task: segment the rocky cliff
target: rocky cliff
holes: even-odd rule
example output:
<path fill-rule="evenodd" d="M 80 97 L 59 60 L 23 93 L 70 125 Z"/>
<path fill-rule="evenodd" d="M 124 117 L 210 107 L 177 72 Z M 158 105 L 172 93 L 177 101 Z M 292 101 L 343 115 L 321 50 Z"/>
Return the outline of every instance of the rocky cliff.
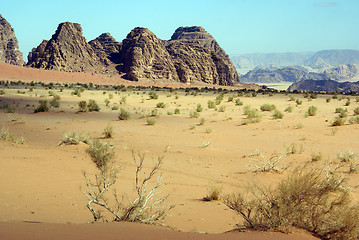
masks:
<path fill-rule="evenodd" d="M 188 83 L 201 82 L 223 85 L 233 85 L 238 82 L 238 75 L 229 57 L 212 36 L 201 27 L 181 27 L 176 30 L 170 40 L 166 41 L 160 39 L 148 29 L 138 27 L 132 30 L 121 43 L 117 42 L 109 33 L 105 33 L 88 43 L 82 35 L 82 30 L 79 24 L 66 22 L 59 25 L 56 32 L 49 41 L 44 41 L 28 55 L 28 63 L 30 67 L 68 71 L 84 71 L 104 73 L 118 73 L 125 74 L 124 78 L 135 81 L 145 80 L 158 81 L 167 81 Z"/>
<path fill-rule="evenodd" d="M 16 38 L 14 30 L 11 26 L 1 14 L 0 15 L 0 62 L 3 62 L 16 65 L 23 65 L 24 63 L 23 58 L 23 54 L 19 51 L 19 47 L 17 38 Z"/>
<path fill-rule="evenodd" d="M 86 71 L 103 73 L 108 71 L 105 67 L 104 63 L 101 59 L 95 52 L 94 48 L 89 44 L 83 36 L 80 24 L 74 23 L 66 22 L 59 25 L 55 33 L 49 41 L 44 40 L 40 45 L 29 54 L 27 65 L 31 67 L 72 72 L 77 72 Z"/>

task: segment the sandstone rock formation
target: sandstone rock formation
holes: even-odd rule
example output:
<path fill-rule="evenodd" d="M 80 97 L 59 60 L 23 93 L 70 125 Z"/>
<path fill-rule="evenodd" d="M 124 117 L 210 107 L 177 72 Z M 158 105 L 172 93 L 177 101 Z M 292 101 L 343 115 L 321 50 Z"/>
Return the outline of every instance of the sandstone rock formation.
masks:
<path fill-rule="evenodd" d="M 88 43 L 82 35 L 82 30 L 79 24 L 66 22 L 59 25 L 56 32 L 49 41 L 45 40 L 28 55 L 28 65 L 32 67 L 65 71 L 85 71 L 103 73 L 118 73 L 125 74 L 124 78 L 135 81 L 145 80 L 181 82 L 186 83 L 203 82 L 211 84 L 228 85 L 233 85 L 238 82 L 238 75 L 228 56 L 211 35 L 201 27 L 181 27 L 177 29 L 169 41 L 158 39 L 154 33 L 147 29 L 138 27 L 132 30 L 121 43 L 117 42 L 109 33 L 105 33 Z"/>
<path fill-rule="evenodd" d="M 172 36 L 170 40 L 168 46 L 169 50 L 172 46 L 176 46 L 172 42 L 177 42 L 182 43 L 182 46 L 186 46 L 198 49 L 197 53 L 202 53 L 207 51 L 205 50 L 199 50 L 200 47 L 210 50 L 210 55 L 213 62 L 216 68 L 216 73 L 209 76 L 209 73 L 206 73 L 208 78 L 212 78 L 212 81 L 208 83 L 226 85 L 232 85 L 239 81 L 237 72 L 229 57 L 225 52 L 219 45 L 214 38 L 201 27 L 194 26 L 192 27 L 179 27 Z M 206 68 L 212 69 L 211 64 L 204 62 Z M 186 78 L 179 74 L 181 79 Z M 187 56 L 192 53 L 188 52 Z M 178 54 L 174 59 L 178 58 Z M 188 66 L 190 70 L 192 66 Z M 178 50 L 178 44 L 177 47 Z"/>
<path fill-rule="evenodd" d="M 82 29 L 80 25 L 81 24 L 66 22 L 59 25 L 55 33 L 49 41 L 44 40 L 29 56 L 27 65 L 31 67 L 47 69 L 51 70 L 51 69 L 70 72 L 76 72 L 87 71 L 104 73 L 106 70 L 104 62 L 98 57 L 93 48 L 82 35 Z"/>
<path fill-rule="evenodd" d="M 123 41 L 121 53 L 121 61 L 123 65 L 122 71 L 126 73 L 125 78 L 136 81 L 143 79 L 155 79 L 153 80 L 163 79 L 175 81 L 179 81 L 177 73 L 171 58 L 164 45 L 162 40 L 158 39 L 152 32 L 145 28 L 141 28 L 137 27 L 131 31 Z"/>
<path fill-rule="evenodd" d="M 11 26 L 1 14 L 0 15 L 0 62 L 3 62 L 15 65 L 22 65 L 24 64 L 23 57 L 22 53 L 19 51 L 19 47 L 17 38 L 16 38 L 14 30 Z"/>

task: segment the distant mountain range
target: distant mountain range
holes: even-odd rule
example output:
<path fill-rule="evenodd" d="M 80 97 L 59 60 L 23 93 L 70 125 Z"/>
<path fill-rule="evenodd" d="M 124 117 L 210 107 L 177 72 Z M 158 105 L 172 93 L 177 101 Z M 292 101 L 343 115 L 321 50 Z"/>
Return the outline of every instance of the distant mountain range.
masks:
<path fill-rule="evenodd" d="M 309 91 L 313 91 L 334 92 L 359 92 L 359 82 L 339 82 L 331 80 L 301 80 L 303 81 L 295 82 L 287 89 L 292 91 L 294 90 Z"/>

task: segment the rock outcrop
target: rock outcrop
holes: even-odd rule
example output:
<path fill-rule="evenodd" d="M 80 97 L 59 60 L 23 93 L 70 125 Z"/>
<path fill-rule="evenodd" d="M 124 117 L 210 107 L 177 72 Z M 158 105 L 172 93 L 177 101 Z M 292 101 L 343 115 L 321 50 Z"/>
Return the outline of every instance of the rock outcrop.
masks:
<path fill-rule="evenodd" d="M 66 22 L 59 25 L 55 33 L 49 41 L 44 40 L 38 47 L 29 54 L 27 65 L 31 67 L 71 72 L 77 72 L 86 71 L 103 73 L 107 72 L 104 62 L 96 55 L 94 48 L 83 38 L 81 24 Z"/>
<path fill-rule="evenodd" d="M 133 29 L 122 42 L 121 61 L 123 65 L 121 70 L 126 73 L 125 78 L 135 81 L 145 79 L 179 81 L 179 79 L 171 57 L 165 47 L 162 40 L 158 39 L 154 33 L 145 28 L 136 27 L 138 28 Z"/>
<path fill-rule="evenodd" d="M 292 91 L 296 90 L 301 91 L 312 91 L 333 92 L 359 92 L 359 82 L 339 82 L 331 80 L 305 80 L 297 82 L 296 82 L 291 85 L 288 89 L 288 90 Z"/>
<path fill-rule="evenodd" d="M 201 27 L 194 26 L 192 27 L 179 27 L 172 36 L 168 43 L 168 48 L 170 52 L 179 52 L 174 50 L 170 48 L 174 46 L 176 50 L 180 46 L 185 46 L 192 49 L 197 49 L 200 51 L 195 51 L 199 54 L 210 51 L 210 57 L 216 68 L 216 73 L 211 74 L 206 72 L 207 76 L 205 79 L 212 79 L 209 83 L 223 85 L 232 85 L 239 81 L 238 74 L 236 70 L 229 57 L 214 38 Z M 192 74 L 190 72 L 182 76 L 179 70 L 180 75 L 180 79 L 185 79 L 188 75 L 197 76 Z M 212 63 L 204 62 L 205 68 L 212 69 Z M 188 51 L 184 58 L 188 61 L 186 58 L 192 53 Z M 176 54 L 174 58 L 177 63 L 178 55 Z M 194 81 L 202 81 L 199 79 L 194 77 Z M 192 70 L 191 63 L 188 67 L 188 69 Z M 196 73 L 198 69 L 195 68 L 194 71 Z M 187 51 L 184 48 L 182 51 L 183 52 Z M 205 60 L 208 56 L 203 56 Z M 179 42 L 183 45 L 178 45 Z M 201 46 L 204 49 L 200 49 Z M 177 43 L 177 45 L 172 43 Z M 180 60 L 182 60 L 180 56 Z"/>
<path fill-rule="evenodd" d="M 167 41 L 159 39 L 148 29 L 138 27 L 132 30 L 121 43 L 117 42 L 109 33 L 105 33 L 88 43 L 82 35 L 82 30 L 79 24 L 66 22 L 59 25 L 58 29 L 49 41 L 45 40 L 28 55 L 28 65 L 31 67 L 64 71 L 85 71 L 103 73 L 117 73 L 124 74 L 124 78 L 134 81 L 148 80 L 155 81 L 167 81 L 189 83 L 202 82 L 211 84 L 228 85 L 233 85 L 239 82 L 238 75 L 229 57 L 210 34 L 201 27 L 181 27 L 176 30 L 171 39 Z"/>
<path fill-rule="evenodd" d="M 19 47 L 17 38 L 16 38 L 14 30 L 11 26 L 1 14 L 0 15 L 0 62 L 3 62 L 15 65 L 23 65 L 24 63 L 23 58 L 23 54 L 19 51 Z"/>

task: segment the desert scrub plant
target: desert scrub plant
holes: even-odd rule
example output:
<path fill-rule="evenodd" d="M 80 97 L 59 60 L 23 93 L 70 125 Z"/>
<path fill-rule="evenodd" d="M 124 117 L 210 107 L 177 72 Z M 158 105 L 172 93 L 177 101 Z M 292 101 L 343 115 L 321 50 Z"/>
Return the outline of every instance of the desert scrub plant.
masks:
<path fill-rule="evenodd" d="M 356 159 L 356 155 L 355 152 L 350 149 L 348 149 L 347 153 L 342 153 L 342 152 L 338 154 L 337 155 L 338 160 L 340 160 L 342 162 L 349 163 L 355 160 Z"/>
<path fill-rule="evenodd" d="M 341 126 L 345 125 L 346 119 L 347 118 L 342 118 L 339 116 L 337 116 L 334 120 L 332 124 L 332 126 Z"/>
<path fill-rule="evenodd" d="M 78 101 L 78 106 L 79 108 L 78 112 L 87 112 L 88 111 L 87 102 L 85 101 L 80 101 L 79 103 Z"/>
<path fill-rule="evenodd" d="M 353 111 L 355 116 L 359 115 L 359 107 L 356 107 Z"/>
<path fill-rule="evenodd" d="M 158 94 L 156 92 L 152 91 L 150 91 L 149 94 L 149 98 L 152 99 L 158 99 Z"/>
<path fill-rule="evenodd" d="M 346 118 L 348 115 L 348 110 L 346 109 L 340 108 L 336 108 L 335 113 L 336 113 L 340 114 L 338 116 L 341 118 Z"/>
<path fill-rule="evenodd" d="M 292 106 L 288 106 L 285 110 L 285 112 L 291 113 L 293 111 L 293 107 Z"/>
<path fill-rule="evenodd" d="M 250 158 L 251 162 L 249 166 L 250 168 L 253 172 L 269 172 L 273 171 L 278 173 L 282 173 L 284 171 L 289 168 L 290 165 L 288 164 L 285 166 L 279 166 L 280 161 L 283 157 L 287 156 L 287 152 L 278 155 L 274 153 L 273 152 L 269 158 L 268 158 L 261 152 L 260 151 L 258 155 L 252 155 Z"/>
<path fill-rule="evenodd" d="M 77 132 L 73 131 L 65 133 L 64 133 L 63 137 L 59 143 L 58 145 L 60 146 L 63 145 L 77 145 L 82 142 L 88 144 L 92 141 L 91 140 L 90 137 L 86 134 L 78 134 Z"/>
<path fill-rule="evenodd" d="M 302 154 L 304 151 L 303 145 L 302 144 L 298 150 L 298 148 L 296 144 L 292 143 L 287 147 L 286 148 L 286 153 L 289 154 Z"/>
<path fill-rule="evenodd" d="M 201 104 L 197 104 L 196 111 L 197 112 L 202 112 L 203 110 L 203 108 Z"/>
<path fill-rule="evenodd" d="M 302 100 L 298 99 L 296 99 L 296 102 L 297 106 L 300 105 L 302 105 Z"/>
<path fill-rule="evenodd" d="M 356 117 L 352 117 L 349 119 L 349 123 L 352 124 L 359 124 L 359 116 L 354 116 Z"/>
<path fill-rule="evenodd" d="M 156 124 L 156 119 L 152 117 L 153 118 L 147 117 L 146 120 L 147 125 L 152 126 Z"/>
<path fill-rule="evenodd" d="M 313 106 L 310 106 L 307 111 L 306 114 L 309 116 L 315 116 L 317 112 L 317 107 Z"/>
<path fill-rule="evenodd" d="M 174 114 L 180 114 L 180 109 L 178 108 L 176 108 L 174 112 Z"/>
<path fill-rule="evenodd" d="M 25 117 L 15 114 L 8 114 L 9 121 L 14 123 L 17 124 L 25 124 L 26 122 L 26 121 Z"/>
<path fill-rule="evenodd" d="M 49 111 L 48 102 L 45 100 L 41 100 L 39 101 L 39 105 L 34 111 L 34 113 L 43 112 L 47 112 Z"/>
<path fill-rule="evenodd" d="M 59 108 L 60 106 L 60 98 L 61 100 L 60 96 L 56 95 L 54 95 L 52 100 L 50 102 L 50 106 L 53 108 Z"/>
<path fill-rule="evenodd" d="M 92 112 L 94 111 L 98 111 L 96 112 L 100 111 L 100 107 L 98 105 L 95 100 L 91 99 L 89 99 L 88 102 L 87 106 L 88 110 L 88 111 Z"/>
<path fill-rule="evenodd" d="M 316 162 L 321 161 L 323 157 L 321 152 L 317 153 L 312 153 L 311 158 L 312 162 Z"/>
<path fill-rule="evenodd" d="M 173 206 L 165 206 L 166 197 L 156 197 L 157 191 L 161 184 L 162 175 L 157 173 L 162 163 L 163 157 L 158 157 L 157 161 L 147 175 L 143 171 L 143 165 L 145 158 L 145 154 L 135 154 L 133 151 L 133 159 L 136 167 L 135 184 L 136 197 L 133 201 L 128 197 L 129 204 L 125 204 L 121 199 L 121 197 L 113 187 L 116 182 L 118 177 L 118 170 L 114 167 L 112 150 L 105 146 L 101 152 L 105 153 L 94 156 L 92 155 L 90 149 L 88 152 L 99 171 L 95 176 L 95 180 L 90 180 L 84 172 L 87 189 L 83 192 L 87 199 L 87 207 L 93 215 L 94 222 L 106 217 L 100 212 L 105 211 L 113 217 L 113 221 L 126 221 L 131 222 L 154 223 L 161 221 L 167 216 L 167 212 L 173 208 Z M 149 189 L 146 189 L 149 185 L 153 186 Z M 122 200 L 126 197 L 122 195 Z M 153 183 L 156 176 L 157 180 Z M 111 190 L 114 193 L 110 194 Z"/>
<path fill-rule="evenodd" d="M 272 116 L 273 119 L 283 119 L 284 115 L 283 113 L 276 109 L 275 109 Z"/>
<path fill-rule="evenodd" d="M 221 105 L 218 109 L 218 112 L 225 112 L 226 108 L 226 106 L 225 105 Z"/>
<path fill-rule="evenodd" d="M 160 102 L 156 104 L 156 107 L 159 108 L 164 108 L 167 106 L 162 102 Z"/>
<path fill-rule="evenodd" d="M 215 201 L 220 200 L 223 188 L 220 186 L 212 184 L 211 183 L 207 189 L 207 194 L 201 199 L 204 201 Z"/>
<path fill-rule="evenodd" d="M 108 138 L 112 139 L 114 135 L 113 129 L 112 125 L 108 124 L 104 130 L 103 133 L 105 139 L 110 139 Z"/>
<path fill-rule="evenodd" d="M 197 124 L 200 126 L 203 126 L 204 125 L 206 121 L 205 118 L 202 117 L 200 120 L 201 121 Z"/>
<path fill-rule="evenodd" d="M 344 179 L 336 176 L 328 178 L 323 171 L 307 171 L 301 170 L 296 171 L 281 182 L 273 189 L 255 185 L 248 188 L 249 192 L 247 195 L 240 193 L 228 195 L 224 197 L 224 203 L 231 209 L 237 212 L 244 220 L 243 228 L 248 228 L 264 230 L 289 228 L 293 226 L 304 229 L 314 234 L 323 239 L 331 239 L 335 240 L 350 239 L 357 239 L 359 236 L 359 207 L 351 204 L 348 190 L 342 186 Z"/>
<path fill-rule="evenodd" d="M 108 107 L 109 107 L 110 101 L 109 99 L 105 99 L 104 102 L 105 102 L 105 106 Z"/>
<path fill-rule="evenodd" d="M 122 96 L 119 101 L 120 106 L 121 105 L 125 105 L 127 100 L 127 97 L 126 96 Z"/>
<path fill-rule="evenodd" d="M 210 99 L 207 103 L 208 108 L 210 109 L 214 109 L 216 106 L 215 102 L 211 100 Z"/>
<path fill-rule="evenodd" d="M 246 125 L 252 123 L 259 123 L 261 121 L 262 117 L 258 111 L 257 109 L 254 109 L 249 106 L 245 106 L 244 109 L 244 115 L 245 115 L 248 117 L 242 121 L 242 125 Z"/>
<path fill-rule="evenodd" d="M 196 111 L 193 111 L 189 113 L 190 118 L 197 118 L 201 115 Z"/>
<path fill-rule="evenodd" d="M 272 111 L 276 109 L 276 106 L 274 104 L 270 104 L 266 103 L 268 104 L 264 104 L 260 106 L 260 110 L 263 111 Z"/>
<path fill-rule="evenodd" d="M 243 104 L 243 103 L 238 97 L 235 101 L 235 105 L 238 106 L 242 106 Z"/>
<path fill-rule="evenodd" d="M 0 89 L 0 95 L 5 95 L 6 93 L 4 89 Z"/>
<path fill-rule="evenodd" d="M 132 117 L 131 116 L 130 112 L 126 111 L 124 108 L 120 108 L 120 112 L 118 116 L 119 120 L 128 120 Z"/>
<path fill-rule="evenodd" d="M 2 127 L 0 130 L 0 140 L 3 140 L 11 143 L 18 144 L 23 144 L 25 141 L 26 140 L 22 137 L 16 138 L 13 133 L 10 132 L 8 128 Z"/>

